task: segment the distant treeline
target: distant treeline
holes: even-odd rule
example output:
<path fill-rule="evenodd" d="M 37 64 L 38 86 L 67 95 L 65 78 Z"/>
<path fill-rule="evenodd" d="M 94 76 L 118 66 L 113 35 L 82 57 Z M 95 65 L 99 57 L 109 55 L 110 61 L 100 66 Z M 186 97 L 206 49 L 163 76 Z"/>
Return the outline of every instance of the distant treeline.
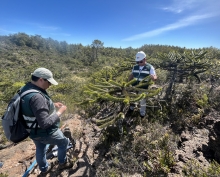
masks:
<path fill-rule="evenodd" d="M 64 78 L 69 75 L 69 73 L 82 76 L 90 77 L 91 74 L 105 66 L 113 66 L 127 60 L 134 61 L 134 59 L 136 52 L 141 50 L 146 53 L 148 61 L 152 62 L 153 61 L 162 60 L 158 54 L 161 53 L 168 53 L 174 51 L 178 53 L 182 53 L 185 51 L 192 51 L 190 50 L 198 51 L 203 50 L 212 54 L 212 58 L 219 60 L 220 58 L 220 50 L 214 47 L 193 49 L 189 49 L 178 47 L 179 46 L 157 45 L 145 44 L 139 48 L 134 48 L 130 47 L 126 48 L 121 48 L 105 47 L 103 42 L 97 39 L 92 41 L 91 45 L 84 46 L 81 44 L 69 44 L 64 41 L 60 42 L 51 38 L 44 38 L 39 35 L 30 36 L 24 33 L 18 33 L 6 36 L 0 36 L 0 61 L 1 73 L 5 73 L 3 75 L 14 80 L 19 79 L 26 80 L 34 68 L 41 66 L 47 67 L 54 71 L 58 78 Z M 10 73 L 7 76 L 6 73 Z"/>
<path fill-rule="evenodd" d="M 186 50 L 192 50 L 192 49 L 181 48 L 177 46 L 161 45 L 157 45 L 145 44 L 139 48 L 134 48 L 130 47 L 126 48 L 122 48 L 104 47 L 104 42 L 100 41 L 101 40 L 96 39 L 92 41 L 91 45 L 84 46 L 81 44 L 69 44 L 65 41 L 58 41 L 51 38 L 43 38 L 39 35 L 32 36 L 24 33 L 19 33 L 11 35 L 5 36 L 0 36 L 0 43 L 1 47 L 0 52 L 2 55 L 6 46 L 10 49 L 27 48 L 37 50 L 41 53 L 46 52 L 54 52 L 62 56 L 62 57 L 66 56 L 68 59 L 65 63 L 73 62 L 70 60 L 76 60 L 86 66 L 90 66 L 93 63 L 97 61 L 101 61 L 104 59 L 124 58 L 134 58 L 136 51 L 143 50 L 150 57 L 155 57 L 158 52 L 163 53 L 167 53 L 171 51 L 176 51 L 180 53 Z M 202 48 L 202 50 L 210 51 L 216 53 L 219 59 L 219 49 L 212 47 L 209 48 Z M 201 50 L 200 48 L 193 50 Z"/>

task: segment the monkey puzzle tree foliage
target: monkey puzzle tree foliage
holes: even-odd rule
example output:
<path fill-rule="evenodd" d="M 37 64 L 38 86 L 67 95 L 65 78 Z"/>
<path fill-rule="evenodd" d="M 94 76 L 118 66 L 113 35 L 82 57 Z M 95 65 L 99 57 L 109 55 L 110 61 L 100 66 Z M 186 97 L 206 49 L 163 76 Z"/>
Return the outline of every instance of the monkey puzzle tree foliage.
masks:
<path fill-rule="evenodd" d="M 153 82 L 148 75 L 144 80 L 149 80 L 146 82 L 141 82 L 135 86 L 131 85 L 136 82 L 136 78 L 128 82 L 124 79 L 120 78 L 118 74 L 123 72 L 128 65 L 125 64 L 120 67 L 106 67 L 99 71 L 95 73 L 92 77 L 93 78 L 91 82 L 85 86 L 84 91 L 89 97 L 80 104 L 99 104 L 104 105 L 104 104 L 114 112 L 113 114 L 110 114 L 101 120 L 96 119 L 95 122 L 102 128 L 116 123 L 118 119 L 124 119 L 125 115 L 128 110 L 130 104 L 138 102 L 142 99 L 146 98 L 147 99 L 152 97 L 158 94 L 161 90 L 160 88 L 156 89 L 143 89 L 140 87 L 148 85 L 149 86 L 153 84 Z"/>
<path fill-rule="evenodd" d="M 84 103 L 94 103 L 92 104 L 101 103 L 107 103 L 115 108 L 114 115 L 110 114 L 100 120 L 94 120 L 102 128 L 115 123 L 117 119 L 125 116 L 120 115 L 123 113 L 125 115 L 127 111 L 130 104 L 137 102 L 144 98 L 150 101 L 163 89 L 161 88 L 144 90 L 140 89 L 143 84 L 152 85 L 153 82 L 149 79 L 148 83 L 144 83 L 140 82 L 140 84 L 134 87 L 131 86 L 135 80 L 128 82 L 127 81 L 124 76 L 127 78 L 128 73 L 131 69 L 134 64 L 134 61 L 127 60 L 121 62 L 120 65 L 116 65 L 113 67 L 105 67 L 100 71 L 95 73 L 91 76 L 92 80 L 85 88 L 85 93 L 89 96 Z M 207 52 L 199 51 L 192 51 L 188 52 L 186 51 L 181 54 L 177 52 L 171 52 L 167 54 L 158 54 L 157 58 L 155 59 L 154 64 L 157 68 L 168 71 L 168 87 L 164 86 L 165 91 L 165 95 L 163 98 L 155 100 L 159 106 L 155 106 L 160 108 L 160 101 L 165 101 L 170 108 L 162 106 L 161 109 L 167 110 L 168 109 L 175 108 L 174 102 L 172 100 L 173 96 L 176 96 L 175 89 L 175 84 L 180 83 L 178 84 L 184 83 L 188 85 L 184 90 L 190 89 L 193 84 L 197 83 L 201 83 L 200 75 L 204 73 L 208 73 L 217 64 L 213 60 L 213 58 L 210 58 Z M 197 103 L 205 101 L 205 95 L 198 97 L 194 95 L 198 99 L 194 101 L 198 102 Z M 154 113 L 156 117 L 158 113 Z M 165 117 L 168 116 L 164 112 Z M 173 110 L 179 110 L 178 108 Z M 189 94 L 186 98 L 191 95 Z M 125 74 L 127 71 L 127 75 Z"/>
<path fill-rule="evenodd" d="M 211 54 L 207 51 L 195 50 L 187 50 L 182 53 L 177 52 L 161 53 L 156 56 L 160 59 L 155 61 L 154 65 L 161 70 L 167 71 L 167 77 L 164 85 L 163 86 L 162 97 L 160 98 L 164 100 L 161 106 L 162 112 L 162 117 L 168 117 L 168 121 L 172 123 L 176 129 L 182 128 L 186 126 L 193 126 L 197 124 L 204 114 L 204 113 L 210 106 L 211 100 L 210 93 L 214 86 L 214 84 L 218 84 L 214 80 L 212 84 L 212 78 L 217 79 L 219 74 L 218 70 L 219 66 L 219 61 Z M 212 102 L 216 102 L 214 99 Z"/>
<path fill-rule="evenodd" d="M 194 77 L 197 82 L 197 83 L 201 83 L 201 80 L 199 75 L 206 72 L 212 68 L 216 64 L 207 57 L 207 52 L 201 51 L 197 53 L 193 51 L 189 52 L 186 51 L 181 54 L 177 52 L 169 52 L 168 54 L 164 53 L 162 54 L 158 54 L 158 58 L 162 59 L 162 62 L 157 65 L 159 69 L 160 68 L 169 72 L 169 85 L 167 89 L 165 99 L 169 99 L 172 97 L 172 93 L 174 90 L 175 83 L 183 83 L 184 81 L 189 84 L 194 84 L 193 80 Z"/>

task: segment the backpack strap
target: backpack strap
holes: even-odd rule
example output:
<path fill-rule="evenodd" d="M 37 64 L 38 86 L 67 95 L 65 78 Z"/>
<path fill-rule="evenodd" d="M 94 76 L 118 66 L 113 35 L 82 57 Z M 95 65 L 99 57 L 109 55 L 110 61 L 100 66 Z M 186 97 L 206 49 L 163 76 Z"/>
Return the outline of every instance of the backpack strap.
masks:
<path fill-rule="evenodd" d="M 29 89 L 31 90 L 27 90 L 23 92 L 20 96 L 21 98 L 30 93 L 42 93 L 40 91 L 33 89 Z"/>
<path fill-rule="evenodd" d="M 30 93 L 39 93 L 43 95 L 45 97 L 40 91 L 34 89 L 30 89 L 25 91 L 21 94 L 20 93 L 20 98 L 21 98 Z M 35 130 L 35 134 L 37 134 L 37 131 L 38 123 L 36 119 L 31 125 L 30 129 L 33 128 L 33 127 L 36 123 Z"/>

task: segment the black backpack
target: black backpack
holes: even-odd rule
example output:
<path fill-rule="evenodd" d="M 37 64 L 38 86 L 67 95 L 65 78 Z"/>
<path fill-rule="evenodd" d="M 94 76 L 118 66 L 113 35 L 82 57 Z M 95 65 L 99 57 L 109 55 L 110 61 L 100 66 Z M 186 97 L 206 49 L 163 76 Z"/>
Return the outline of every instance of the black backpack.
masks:
<path fill-rule="evenodd" d="M 20 106 L 21 98 L 27 94 L 29 93 L 33 93 L 34 92 L 39 93 L 39 91 L 32 89 L 26 91 L 21 94 L 20 91 L 16 94 L 14 96 L 9 103 L 5 112 L 2 118 L 2 124 L 5 135 L 7 139 L 15 143 L 17 143 L 25 139 L 29 136 L 30 132 L 30 128 L 28 128 L 22 114 L 20 110 Z M 35 122 L 30 126 L 32 127 L 37 122 Z"/>

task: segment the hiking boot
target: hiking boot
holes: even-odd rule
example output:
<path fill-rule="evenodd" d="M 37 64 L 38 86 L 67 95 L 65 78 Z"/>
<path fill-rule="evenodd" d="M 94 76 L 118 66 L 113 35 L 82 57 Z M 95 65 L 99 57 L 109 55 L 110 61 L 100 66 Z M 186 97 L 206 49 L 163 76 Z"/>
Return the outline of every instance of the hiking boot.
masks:
<path fill-rule="evenodd" d="M 65 163 L 59 163 L 58 169 L 61 170 L 71 168 L 73 167 L 73 163 L 68 157 Z"/>
<path fill-rule="evenodd" d="M 146 113 L 145 111 L 141 112 L 140 113 L 140 117 L 143 118 L 145 117 Z"/>
<path fill-rule="evenodd" d="M 72 137 L 72 135 L 70 129 L 67 127 L 66 127 L 63 132 L 63 133 L 65 137 L 69 138 L 70 142 L 71 143 L 72 143 L 74 149 L 75 147 L 76 142 Z"/>
<path fill-rule="evenodd" d="M 36 177 L 44 177 L 51 171 L 52 167 L 52 166 L 53 165 L 49 164 L 46 171 L 44 172 L 41 171 L 39 175 Z"/>
<path fill-rule="evenodd" d="M 140 117 L 143 118 L 145 117 L 145 114 L 140 114 Z"/>
<path fill-rule="evenodd" d="M 71 141 L 72 139 L 72 137 L 70 129 L 67 127 L 63 130 L 63 132 L 64 136 L 70 139 Z"/>
<path fill-rule="evenodd" d="M 132 115 L 134 111 L 134 108 L 133 110 L 129 108 L 126 114 L 126 117 L 128 117 Z"/>
<path fill-rule="evenodd" d="M 49 164 L 46 171 L 44 172 L 40 172 L 43 174 L 45 174 L 51 171 L 52 167 L 52 166 L 53 165 Z"/>

